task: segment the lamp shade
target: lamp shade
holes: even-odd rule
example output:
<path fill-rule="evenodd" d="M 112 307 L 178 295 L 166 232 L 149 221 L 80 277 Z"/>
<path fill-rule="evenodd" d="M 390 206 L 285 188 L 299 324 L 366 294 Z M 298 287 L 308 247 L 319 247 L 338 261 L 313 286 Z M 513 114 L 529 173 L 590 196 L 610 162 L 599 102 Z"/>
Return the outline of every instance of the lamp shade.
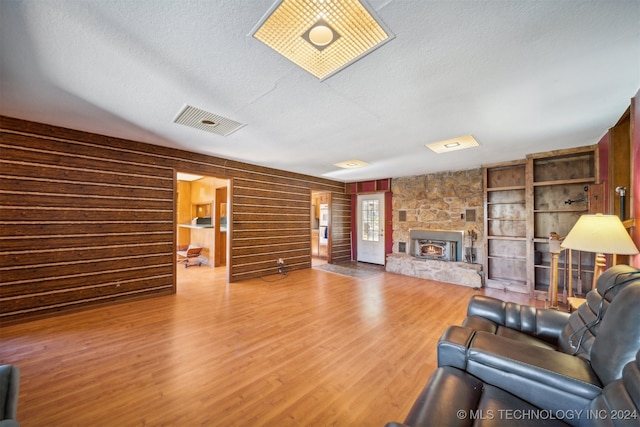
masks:
<path fill-rule="evenodd" d="M 605 254 L 613 254 L 628 255 L 637 254 L 638 250 L 630 236 L 619 218 L 613 215 L 594 214 L 596 215 L 582 215 L 562 242 L 561 247 L 567 249 L 572 249 L 581 251 Z"/>

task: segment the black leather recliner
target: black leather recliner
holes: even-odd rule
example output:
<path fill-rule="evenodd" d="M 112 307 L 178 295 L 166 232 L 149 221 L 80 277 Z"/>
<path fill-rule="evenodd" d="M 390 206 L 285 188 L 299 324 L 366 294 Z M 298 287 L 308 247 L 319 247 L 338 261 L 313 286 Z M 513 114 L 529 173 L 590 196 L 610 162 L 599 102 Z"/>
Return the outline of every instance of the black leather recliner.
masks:
<path fill-rule="evenodd" d="M 457 368 L 449 367 L 440 367 L 432 375 L 407 416 L 403 423 L 391 422 L 384 427 L 471 426 L 493 427 L 542 426 L 565 426 L 570 425 L 584 427 L 631 427 L 640 425 L 640 351 L 634 360 L 625 365 L 621 377 L 607 385 L 602 392 L 592 399 L 583 407 L 573 410 L 563 411 L 537 407 L 515 395 L 505 391 Z"/>
<path fill-rule="evenodd" d="M 446 330 L 438 343 L 438 366 L 452 366 L 466 371 L 484 381 L 516 395 L 535 406 L 556 411 L 576 411 L 583 407 L 600 393 L 605 385 L 620 377 L 624 365 L 634 358 L 640 346 L 640 271 L 626 266 L 617 266 L 604 273 L 598 282 L 598 289 L 590 292 L 586 303 L 569 317 L 564 327 L 551 334 L 550 322 L 540 322 L 550 311 L 520 305 L 520 318 L 519 329 L 500 326 L 493 331 L 477 330 L 467 327 L 451 327 Z M 495 323 L 500 314 L 509 312 L 496 305 L 497 312 L 491 312 L 484 303 L 481 311 L 477 310 L 473 300 L 469 308 L 470 317 L 475 325 Z M 479 312 L 492 317 L 491 321 L 477 321 Z M 527 334 L 524 330 L 538 332 L 521 339 Z M 547 337 L 557 335 L 557 344 Z M 504 324 L 518 325 L 517 321 L 511 321 Z"/>
<path fill-rule="evenodd" d="M 606 271 L 598 281 L 597 288 L 587 294 L 587 302 L 572 314 L 509 303 L 486 297 L 473 297 L 468 308 L 468 316 L 462 326 L 449 326 L 438 343 L 438 367 L 405 421 L 405 425 L 593 425 L 597 426 L 616 425 L 610 418 L 605 420 L 582 414 L 584 410 L 606 404 L 608 409 L 630 410 L 622 425 L 640 425 L 640 373 L 640 271 L 627 266 L 616 266 Z M 635 367 L 624 367 L 635 359 Z M 624 398 L 621 387 L 628 391 Z"/>
<path fill-rule="evenodd" d="M 463 321 L 462 326 L 476 332 L 482 331 L 536 346 L 560 351 L 569 354 L 575 354 L 590 360 L 591 348 L 601 322 L 611 302 L 625 287 L 640 280 L 640 271 L 627 265 L 617 265 L 606 270 L 598 279 L 596 288 L 586 294 L 586 303 L 582 305 L 572 314 L 551 309 L 542 309 L 526 305 L 505 302 L 498 299 L 479 295 L 472 297 L 468 305 L 467 318 Z M 456 338 L 454 342 L 464 335 L 472 335 L 471 331 L 461 330 L 459 326 L 450 326 L 441 341 L 447 343 L 446 334 L 455 334 Z M 585 325 L 593 325 L 587 329 Z"/>

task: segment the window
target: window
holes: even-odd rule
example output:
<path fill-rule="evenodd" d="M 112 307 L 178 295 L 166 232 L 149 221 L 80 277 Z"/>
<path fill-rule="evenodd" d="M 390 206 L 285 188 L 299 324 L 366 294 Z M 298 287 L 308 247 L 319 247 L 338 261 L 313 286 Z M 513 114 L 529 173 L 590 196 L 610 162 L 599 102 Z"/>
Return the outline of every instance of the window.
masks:
<path fill-rule="evenodd" d="M 379 223 L 379 217 L 380 213 L 379 200 L 362 200 L 362 241 L 372 241 L 376 242 L 379 241 L 380 232 Z"/>

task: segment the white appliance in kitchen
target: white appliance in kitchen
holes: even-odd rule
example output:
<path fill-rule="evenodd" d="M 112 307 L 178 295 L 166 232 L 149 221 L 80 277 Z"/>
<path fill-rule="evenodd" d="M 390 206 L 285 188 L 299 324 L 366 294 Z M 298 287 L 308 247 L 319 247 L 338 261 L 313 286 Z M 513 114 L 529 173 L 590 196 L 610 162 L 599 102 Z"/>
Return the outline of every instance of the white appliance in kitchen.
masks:
<path fill-rule="evenodd" d="M 320 253 L 324 252 L 326 255 L 326 248 L 328 244 L 328 233 L 329 211 L 328 204 L 319 204 L 319 247 L 320 245 L 319 251 Z"/>

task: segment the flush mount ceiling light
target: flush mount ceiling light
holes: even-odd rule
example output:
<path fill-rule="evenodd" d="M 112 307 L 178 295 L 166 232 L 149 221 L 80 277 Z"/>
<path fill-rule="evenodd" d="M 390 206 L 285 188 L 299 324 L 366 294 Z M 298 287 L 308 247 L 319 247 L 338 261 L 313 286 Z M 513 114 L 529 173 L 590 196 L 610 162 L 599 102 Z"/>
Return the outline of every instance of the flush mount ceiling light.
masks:
<path fill-rule="evenodd" d="M 301 36 L 307 41 L 313 45 L 317 50 L 322 51 L 341 36 L 336 31 L 332 29 L 330 25 L 323 20 L 320 19 L 306 32 Z"/>
<path fill-rule="evenodd" d="M 392 39 L 393 35 L 382 23 L 362 0 L 279 0 L 268 12 L 252 31 L 250 35 L 259 40 L 322 81 L 336 73 Z"/>
<path fill-rule="evenodd" d="M 336 166 L 347 169 L 351 169 L 363 167 L 369 165 L 366 162 L 358 160 L 347 160 L 349 161 L 345 161 L 334 164 L 334 166 Z"/>
<path fill-rule="evenodd" d="M 426 144 L 426 147 L 432 150 L 437 153 L 442 153 L 464 149 L 475 147 L 480 145 L 478 143 L 472 135 L 464 136 L 434 143 Z"/>

